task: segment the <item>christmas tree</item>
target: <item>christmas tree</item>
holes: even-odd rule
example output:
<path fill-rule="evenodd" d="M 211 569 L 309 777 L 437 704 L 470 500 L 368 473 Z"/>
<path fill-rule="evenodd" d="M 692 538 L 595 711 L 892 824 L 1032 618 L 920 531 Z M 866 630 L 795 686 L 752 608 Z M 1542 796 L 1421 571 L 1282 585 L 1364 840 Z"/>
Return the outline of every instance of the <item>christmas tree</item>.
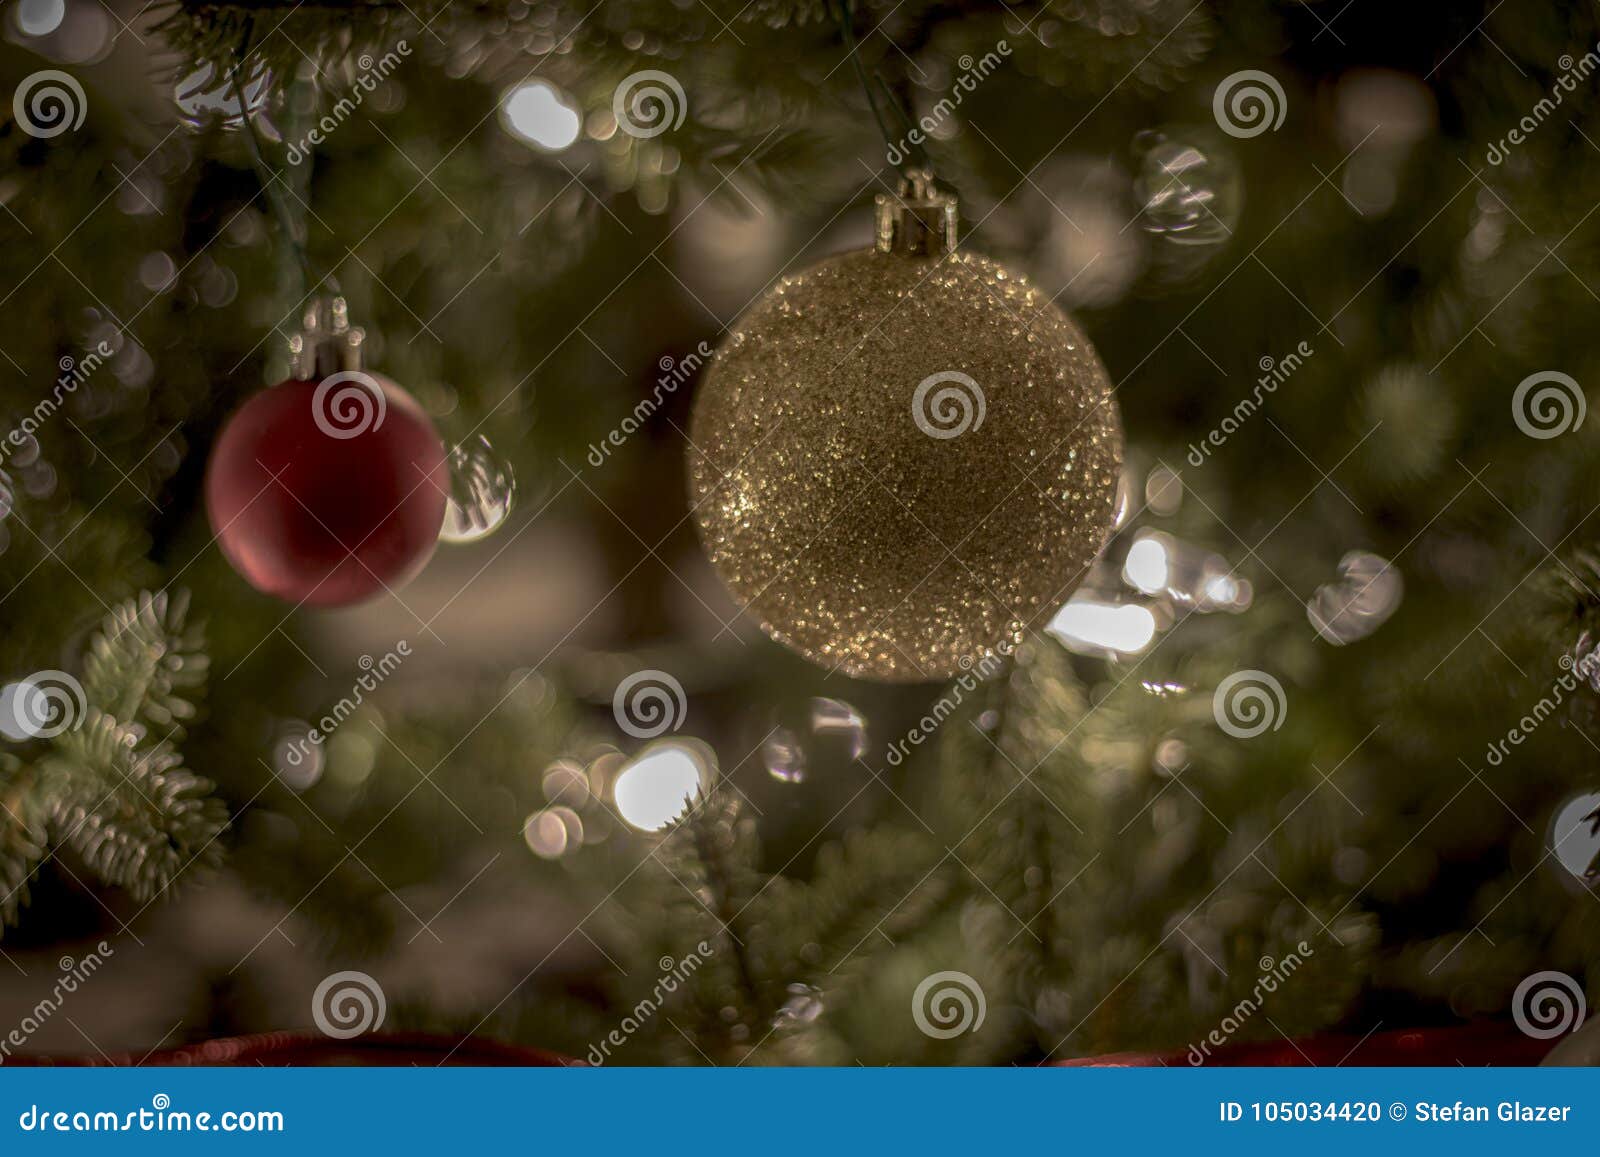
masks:
<path fill-rule="evenodd" d="M 1541 992 L 1579 1020 L 1599 952 L 1600 789 L 1589 770 L 1600 747 L 1600 481 L 1582 317 L 1600 301 L 1600 19 L 1585 6 L 1234 0 L 400 2 L 10 0 L 3 12 L 0 213 L 0 1029 L 27 1022 L 13 1053 L 119 1056 L 267 1030 L 428 1033 L 464 1054 L 488 1039 L 604 1064 L 1034 1064 L 1136 1049 L 1206 1061 L 1232 1044 L 1502 1021 L 1545 1037 Z"/>

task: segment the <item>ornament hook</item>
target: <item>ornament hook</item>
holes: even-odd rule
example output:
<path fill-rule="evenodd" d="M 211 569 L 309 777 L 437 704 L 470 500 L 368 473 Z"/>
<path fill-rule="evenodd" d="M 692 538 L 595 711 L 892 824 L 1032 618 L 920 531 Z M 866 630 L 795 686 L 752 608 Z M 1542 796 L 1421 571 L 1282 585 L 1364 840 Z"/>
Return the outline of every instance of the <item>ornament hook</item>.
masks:
<path fill-rule="evenodd" d="M 900 183 L 898 195 L 878 194 L 876 198 L 876 250 L 881 253 L 898 253 L 915 256 L 942 256 L 954 251 L 957 242 L 958 202 L 954 196 L 937 188 L 932 170 L 914 167 L 907 171 Z"/>
<path fill-rule="evenodd" d="M 306 306 L 300 330 L 289 338 L 290 369 L 292 378 L 305 381 L 320 379 L 336 372 L 362 369 L 363 360 L 364 329 L 350 326 L 347 301 L 341 296 L 325 297 L 317 296 Z"/>

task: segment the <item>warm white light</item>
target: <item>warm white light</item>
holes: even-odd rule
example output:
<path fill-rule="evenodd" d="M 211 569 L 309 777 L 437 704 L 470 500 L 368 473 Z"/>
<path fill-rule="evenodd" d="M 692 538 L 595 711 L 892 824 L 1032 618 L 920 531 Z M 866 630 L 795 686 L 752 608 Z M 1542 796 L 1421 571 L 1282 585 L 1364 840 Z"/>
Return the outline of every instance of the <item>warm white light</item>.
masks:
<path fill-rule="evenodd" d="M 501 122 L 511 134 L 545 151 L 558 152 L 568 148 L 578 139 L 581 123 L 579 111 L 568 95 L 544 80 L 533 80 L 514 85 L 503 95 L 501 106 Z"/>
<path fill-rule="evenodd" d="M 1129 654 L 1140 652 L 1152 642 L 1156 629 L 1156 618 L 1147 608 L 1134 604 L 1117 604 L 1103 601 L 1092 596 L 1077 595 L 1057 613 L 1046 630 L 1071 650 L 1082 654 L 1101 655 L 1106 653 Z"/>
<path fill-rule="evenodd" d="M 1124 563 L 1123 577 L 1134 588 L 1146 594 L 1155 594 L 1166 590 L 1169 580 L 1169 566 L 1167 546 L 1160 535 L 1147 535 L 1135 541 L 1130 547 Z"/>
<path fill-rule="evenodd" d="M 613 786 L 613 797 L 618 812 L 627 823 L 643 832 L 659 831 L 683 814 L 702 792 L 706 779 L 704 762 L 694 750 L 676 743 L 664 743 L 649 749 L 620 773 Z"/>
<path fill-rule="evenodd" d="M 64 0 L 20 0 L 13 11 L 19 30 L 26 35 L 33 37 L 45 36 L 55 31 L 61 26 L 66 12 Z"/>
<path fill-rule="evenodd" d="M 29 721 L 46 717 L 48 713 L 43 694 L 29 681 L 9 683 L 0 689 L 0 735 L 14 742 L 21 742 L 38 737 L 35 730 Z"/>

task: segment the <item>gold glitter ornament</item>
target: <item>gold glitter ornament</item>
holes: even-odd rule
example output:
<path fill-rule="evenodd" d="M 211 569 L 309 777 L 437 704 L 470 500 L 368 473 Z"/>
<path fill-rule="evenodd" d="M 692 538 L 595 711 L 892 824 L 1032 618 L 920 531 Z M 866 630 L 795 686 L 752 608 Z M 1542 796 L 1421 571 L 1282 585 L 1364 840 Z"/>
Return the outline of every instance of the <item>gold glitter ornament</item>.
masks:
<path fill-rule="evenodd" d="M 956 204 L 923 173 L 913 173 L 898 198 L 879 196 L 876 246 L 834 257 L 783 281 L 745 314 L 717 352 L 695 400 L 688 453 L 692 506 L 706 550 L 736 599 L 757 615 L 766 633 L 817 663 L 860 677 L 894 681 L 945 680 L 1009 646 L 1059 608 L 1086 574 L 1110 530 L 1121 459 L 1121 427 L 1106 371 L 1080 329 L 1040 291 L 991 259 L 955 251 Z"/>

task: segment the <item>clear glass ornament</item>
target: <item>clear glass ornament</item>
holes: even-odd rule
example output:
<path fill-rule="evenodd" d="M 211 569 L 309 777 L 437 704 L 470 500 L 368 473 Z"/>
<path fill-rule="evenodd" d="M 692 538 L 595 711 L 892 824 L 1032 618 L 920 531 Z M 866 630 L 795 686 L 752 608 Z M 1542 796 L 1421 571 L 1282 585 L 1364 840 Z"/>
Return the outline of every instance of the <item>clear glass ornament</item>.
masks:
<path fill-rule="evenodd" d="M 250 113 L 257 116 L 257 127 L 270 139 L 277 139 L 277 132 L 260 113 L 267 107 L 272 91 L 272 73 L 263 66 L 257 66 L 243 83 L 245 106 L 241 102 L 232 75 L 217 69 L 215 65 L 207 63 L 178 82 L 173 91 L 182 122 L 198 132 L 216 124 L 231 132 L 244 126 L 243 108 L 247 106 Z"/>
<path fill-rule="evenodd" d="M 1340 560 L 1338 581 L 1318 587 L 1307 607 L 1308 619 L 1321 637 L 1337 646 L 1368 637 L 1398 609 L 1403 593 L 1403 582 L 1399 570 L 1385 559 L 1366 551 L 1351 551 Z"/>
<path fill-rule="evenodd" d="M 802 783 L 806 776 L 807 759 L 799 738 L 789 728 L 778 726 L 767 736 L 762 745 L 762 758 L 768 774 L 780 782 L 794 784 Z"/>
<path fill-rule="evenodd" d="M 1140 207 L 1139 223 L 1143 232 L 1157 243 L 1152 256 L 1152 275 L 1159 281 L 1171 283 L 1191 277 L 1232 238 L 1243 204 L 1242 187 L 1228 147 L 1204 129 L 1181 126 L 1166 130 L 1152 130 L 1140 134 L 1133 140 L 1139 166 L 1132 192 Z"/>
<path fill-rule="evenodd" d="M 461 544 L 478 541 L 492 534 L 505 523 L 514 505 L 516 486 L 514 472 L 510 462 L 496 450 L 486 438 L 478 436 L 452 450 L 448 463 L 451 476 L 451 491 L 439 537 L 442 542 Z"/>
<path fill-rule="evenodd" d="M 1600 791 L 1588 791 L 1571 795 L 1554 809 L 1547 837 L 1551 861 L 1559 876 L 1570 885 L 1583 888 L 1592 887 L 1600 877 Z"/>

